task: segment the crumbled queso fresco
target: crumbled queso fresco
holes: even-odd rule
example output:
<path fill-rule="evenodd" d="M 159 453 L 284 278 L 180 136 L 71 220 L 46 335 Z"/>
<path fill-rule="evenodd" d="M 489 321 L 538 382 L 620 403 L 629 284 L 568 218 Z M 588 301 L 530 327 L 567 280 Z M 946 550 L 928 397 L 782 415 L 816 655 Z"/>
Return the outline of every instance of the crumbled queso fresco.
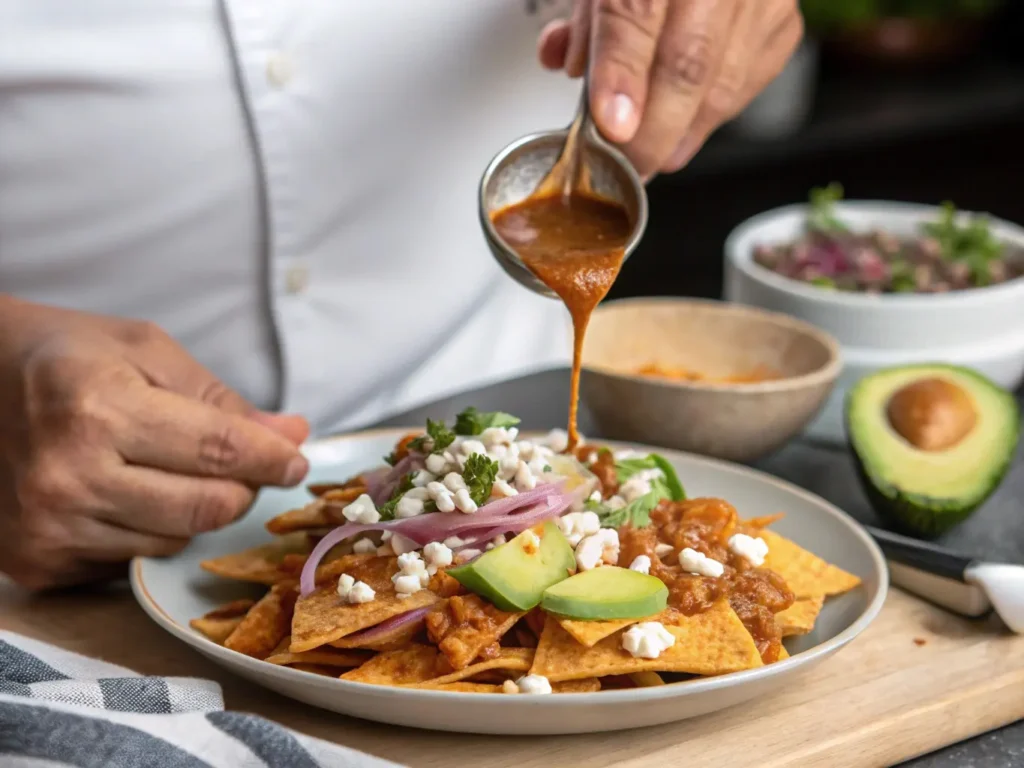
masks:
<path fill-rule="evenodd" d="M 768 544 L 762 539 L 740 533 L 732 535 L 728 541 L 728 548 L 734 554 L 745 558 L 755 567 L 762 566 L 768 553 Z"/>
<path fill-rule="evenodd" d="M 722 576 L 724 572 L 724 568 L 723 564 L 709 557 L 702 553 L 690 548 L 685 548 L 680 552 L 679 559 L 679 563 L 683 570 L 689 573 L 712 578 L 717 578 Z"/>
<path fill-rule="evenodd" d="M 622 647 L 635 658 L 656 659 L 667 649 L 675 645 L 675 637 L 659 622 L 641 622 L 630 627 L 622 636 Z"/>
<path fill-rule="evenodd" d="M 339 578 L 337 589 L 338 596 L 350 603 L 354 604 L 370 602 L 375 599 L 375 592 L 367 583 L 360 581 L 356 581 L 350 574 L 342 574 Z"/>
<path fill-rule="evenodd" d="M 527 675 L 515 680 L 506 680 L 502 687 L 503 693 L 546 694 L 552 694 L 552 687 L 547 677 L 540 675 Z"/>

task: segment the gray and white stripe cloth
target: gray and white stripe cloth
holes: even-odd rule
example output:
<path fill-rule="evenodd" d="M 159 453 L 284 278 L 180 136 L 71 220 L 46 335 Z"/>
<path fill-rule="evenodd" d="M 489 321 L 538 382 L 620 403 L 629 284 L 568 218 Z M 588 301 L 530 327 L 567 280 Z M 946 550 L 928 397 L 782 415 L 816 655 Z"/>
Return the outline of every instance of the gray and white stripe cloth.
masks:
<path fill-rule="evenodd" d="M 163 768 L 335 768 L 382 768 L 396 764 L 300 734 L 257 716 L 225 711 L 220 686 L 211 681 L 192 678 L 146 677 L 119 666 L 86 657 L 9 632 L 0 632 L 0 767 L 23 768 L 134 768 L 142 765 Z"/>

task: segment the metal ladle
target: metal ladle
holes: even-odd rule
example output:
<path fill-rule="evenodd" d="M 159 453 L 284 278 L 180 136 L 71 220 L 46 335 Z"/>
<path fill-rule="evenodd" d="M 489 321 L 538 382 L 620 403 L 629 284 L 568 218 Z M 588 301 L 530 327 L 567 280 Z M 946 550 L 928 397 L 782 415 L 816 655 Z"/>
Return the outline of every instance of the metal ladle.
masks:
<path fill-rule="evenodd" d="M 575 189 L 621 204 L 630 220 L 631 232 L 625 247 L 625 258 L 629 257 L 642 238 L 648 220 L 648 203 L 645 185 L 627 157 L 600 135 L 590 115 L 588 87 L 585 81 L 574 121 L 567 128 L 531 134 L 516 140 L 500 151 L 490 162 L 484 172 L 479 186 L 479 215 L 485 238 L 494 257 L 507 273 L 522 285 L 539 294 L 552 298 L 559 298 L 525 266 L 511 245 L 498 234 L 492 218 L 496 212 L 531 197 L 570 193 Z"/>

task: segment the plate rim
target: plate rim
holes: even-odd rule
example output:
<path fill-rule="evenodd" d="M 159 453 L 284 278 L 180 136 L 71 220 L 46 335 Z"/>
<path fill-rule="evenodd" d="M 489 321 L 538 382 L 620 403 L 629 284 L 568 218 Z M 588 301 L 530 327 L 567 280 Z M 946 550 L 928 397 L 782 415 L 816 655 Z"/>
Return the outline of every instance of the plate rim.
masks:
<path fill-rule="evenodd" d="M 396 697 L 411 702 L 476 702 L 490 707 L 499 699 L 507 706 L 540 706 L 553 709 L 575 708 L 588 705 L 615 705 L 639 700 L 646 701 L 672 700 L 684 696 L 693 696 L 757 682 L 789 670 L 814 664 L 839 650 L 861 634 L 875 620 L 886 600 L 890 583 L 885 559 L 880 549 L 860 523 L 827 500 L 787 481 L 755 468 L 686 452 L 629 442 L 602 440 L 600 444 L 625 449 L 644 449 L 667 452 L 694 462 L 736 474 L 751 475 L 800 497 L 818 507 L 845 526 L 867 548 L 878 576 L 878 589 L 860 615 L 844 630 L 832 638 L 779 662 L 751 669 L 660 686 L 580 693 L 569 696 L 513 697 L 500 693 L 459 692 L 387 686 L 343 680 L 266 662 L 226 648 L 178 622 L 160 606 L 147 589 L 142 572 L 146 561 L 158 559 L 138 556 L 130 561 L 129 580 L 133 595 L 146 614 L 167 632 L 209 657 L 248 669 L 254 673 L 307 684 L 316 679 L 318 687 L 329 687 L 351 695 L 370 692 L 386 698 Z M 384 427 L 310 440 L 302 448 L 308 449 L 344 442 L 355 442 L 392 435 L 402 436 L 418 428 L 408 427 Z M 524 430 L 525 434 L 544 431 Z"/>

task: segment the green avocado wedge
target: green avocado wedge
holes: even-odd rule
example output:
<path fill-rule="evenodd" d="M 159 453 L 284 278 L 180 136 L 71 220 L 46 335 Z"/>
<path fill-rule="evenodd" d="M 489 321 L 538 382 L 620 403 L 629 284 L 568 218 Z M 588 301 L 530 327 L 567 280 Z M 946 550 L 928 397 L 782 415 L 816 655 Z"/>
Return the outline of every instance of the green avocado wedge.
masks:
<path fill-rule="evenodd" d="M 446 572 L 469 590 L 485 598 L 503 611 L 515 612 L 528 611 L 540 603 L 544 591 L 554 584 L 566 579 L 575 571 L 576 565 L 574 551 L 564 536 L 553 522 L 547 521 L 539 531 L 535 528 L 523 532 L 510 541 L 483 554 L 467 564 L 450 569 Z"/>
<path fill-rule="evenodd" d="M 1019 442 L 1020 412 L 1013 395 L 974 370 L 938 363 L 883 369 L 862 379 L 848 393 L 845 406 L 847 436 L 864 489 L 875 511 L 890 523 L 914 535 L 932 539 L 964 521 L 989 498 L 1003 480 Z"/>
<path fill-rule="evenodd" d="M 541 603 L 542 610 L 568 618 L 584 620 L 617 620 L 646 618 L 666 610 L 668 590 L 664 583 L 656 577 L 628 569 L 614 566 L 603 566 L 592 570 L 581 572 L 550 587 L 544 593 Z"/>

